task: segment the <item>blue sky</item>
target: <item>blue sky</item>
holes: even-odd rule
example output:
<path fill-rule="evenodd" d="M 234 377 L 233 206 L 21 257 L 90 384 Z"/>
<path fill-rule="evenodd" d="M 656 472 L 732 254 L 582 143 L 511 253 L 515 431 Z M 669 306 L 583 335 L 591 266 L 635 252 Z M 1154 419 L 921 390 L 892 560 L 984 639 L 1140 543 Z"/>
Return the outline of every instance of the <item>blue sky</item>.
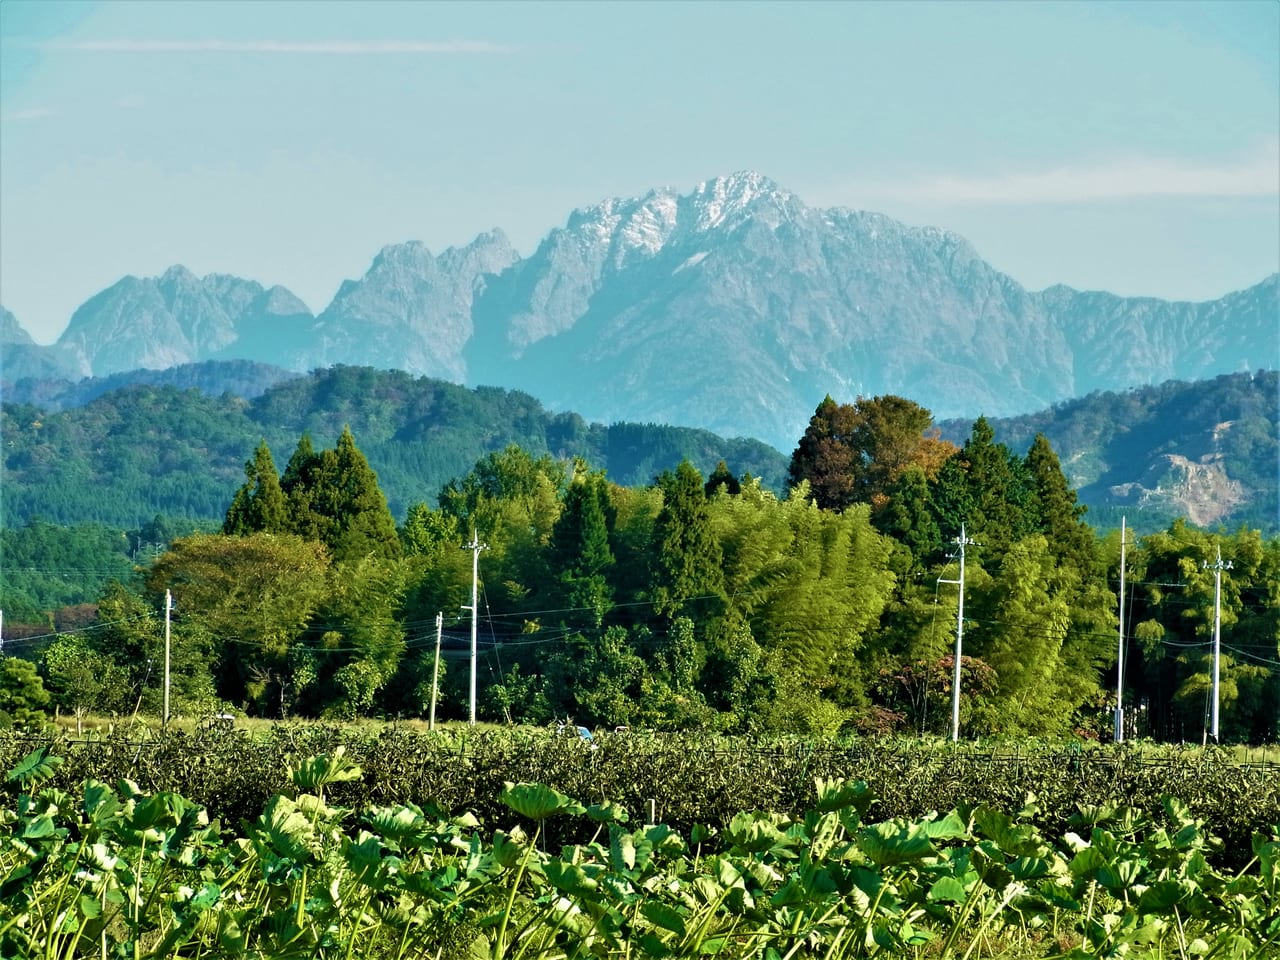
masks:
<path fill-rule="evenodd" d="M 54 340 L 79 304 L 126 273 L 155 276 L 174 263 L 286 285 L 318 312 L 346 277 L 359 277 L 384 244 L 418 238 L 437 251 L 499 225 L 525 254 L 574 208 L 668 184 L 686 192 L 701 180 L 743 169 L 760 170 L 813 206 L 847 206 L 959 231 L 993 264 L 1033 290 L 1055 283 L 1176 299 L 1208 299 L 1255 283 L 1280 268 L 1280 4 L 1273 2 L 989 3 L 438 3 L 62 2 L 0 0 L 0 300 L 41 343 Z"/>

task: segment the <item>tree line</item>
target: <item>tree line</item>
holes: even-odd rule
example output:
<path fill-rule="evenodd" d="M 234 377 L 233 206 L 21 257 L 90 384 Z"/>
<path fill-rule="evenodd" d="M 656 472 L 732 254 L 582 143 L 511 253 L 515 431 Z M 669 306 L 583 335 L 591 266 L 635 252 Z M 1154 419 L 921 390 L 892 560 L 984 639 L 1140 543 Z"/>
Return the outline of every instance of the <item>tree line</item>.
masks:
<path fill-rule="evenodd" d="M 705 476 L 687 460 L 642 485 L 621 486 L 579 458 L 557 458 L 513 446 L 487 455 L 396 524 L 375 474 L 347 428 L 332 449 L 316 450 L 305 432 L 281 472 L 265 440 L 255 450 L 219 531 L 178 537 L 134 579 L 111 581 L 87 626 L 16 647 L 36 666 L 3 689 L 43 685 L 47 708 L 108 713 L 156 707 L 164 591 L 172 594 L 173 704 L 193 715 L 231 707 L 262 716 L 425 716 L 437 687 L 443 719 L 468 716 L 472 562 L 479 572 L 476 632 L 479 719 L 538 724 L 565 718 L 591 726 L 817 733 L 949 732 L 959 531 L 967 534 L 960 722 L 965 735 L 1107 736 L 1111 728 L 1120 635 L 1128 646 L 1122 684 L 1133 734 L 1199 742 L 1206 728 L 1215 604 L 1214 560 L 1219 552 L 1232 566 L 1220 577 L 1221 713 L 1224 739 L 1274 741 L 1280 729 L 1280 543 L 1249 529 L 1208 534 L 1181 522 L 1126 544 L 1125 627 L 1117 619 L 1120 536 L 1091 529 L 1050 443 L 1038 434 L 1023 455 L 998 442 L 983 418 L 959 446 L 941 439 L 926 408 L 888 395 L 842 404 L 824 397 L 790 459 L 789 487 L 783 495 L 722 462 Z M 435 662 L 439 613 L 443 659 Z"/>

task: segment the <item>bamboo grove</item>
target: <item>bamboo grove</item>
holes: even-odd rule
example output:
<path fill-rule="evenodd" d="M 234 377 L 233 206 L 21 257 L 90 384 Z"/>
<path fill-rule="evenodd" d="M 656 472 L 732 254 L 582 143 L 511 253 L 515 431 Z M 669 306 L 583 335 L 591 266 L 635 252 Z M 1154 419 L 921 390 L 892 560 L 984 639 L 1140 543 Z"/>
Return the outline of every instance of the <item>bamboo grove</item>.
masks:
<path fill-rule="evenodd" d="M 479 720 L 527 724 L 569 720 L 592 727 L 827 735 L 843 732 L 928 734 L 949 731 L 957 602 L 955 540 L 963 524 L 968 536 L 960 705 L 964 736 L 1109 737 L 1117 685 L 1123 686 L 1131 735 L 1200 742 L 1207 729 L 1215 616 L 1221 640 L 1219 697 L 1224 741 L 1268 742 L 1280 732 L 1280 543 L 1253 530 L 1206 532 L 1182 522 L 1127 542 L 1125 624 L 1118 623 L 1119 531 L 1094 531 L 1043 435 L 1022 455 L 997 442 L 982 418 L 961 448 L 938 439 L 928 411 L 900 397 L 820 404 L 792 457 L 789 489 L 777 492 L 723 463 L 706 478 L 686 462 L 644 486 L 621 487 L 583 461 L 534 456 L 515 446 L 490 453 L 443 489 L 436 504 L 414 504 L 398 526 L 349 429 L 331 450 L 316 451 L 304 434 L 281 473 L 265 441 L 255 451 L 220 531 L 176 538 L 135 576 L 111 583 L 83 625 L 6 649 L 0 708 L 11 722 L 34 723 L 42 712 L 122 713 L 159 707 L 165 592 L 173 596 L 171 692 L 175 712 L 196 715 L 231 708 L 266 717 L 425 717 L 436 688 L 441 719 L 467 716 L 473 560 L 477 571 L 475 617 Z M 1124 641 L 1124 677 L 1116 677 L 1117 652 Z M 1217 555 L 1231 566 L 1214 582 Z"/>

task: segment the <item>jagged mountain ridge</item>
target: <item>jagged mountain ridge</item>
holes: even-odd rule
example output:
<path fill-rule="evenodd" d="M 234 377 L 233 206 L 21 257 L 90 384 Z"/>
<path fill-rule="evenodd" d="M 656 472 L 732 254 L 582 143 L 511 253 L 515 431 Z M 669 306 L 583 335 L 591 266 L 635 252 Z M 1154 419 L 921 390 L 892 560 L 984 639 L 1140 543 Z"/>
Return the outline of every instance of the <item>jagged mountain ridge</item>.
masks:
<path fill-rule="evenodd" d="M 328 308 L 314 317 L 288 291 L 215 275 L 199 280 L 178 267 L 149 282 L 128 278 L 84 304 L 54 349 L 82 375 L 238 356 L 299 371 L 335 363 L 358 364 L 528 391 L 555 409 L 574 409 L 593 419 L 654 421 L 703 427 L 728 435 L 756 436 L 786 450 L 822 396 L 899 393 L 931 407 L 937 417 L 1015 415 L 1093 391 L 1280 365 L 1275 319 L 1280 313 L 1280 275 L 1210 303 L 1174 303 L 1054 287 L 1033 293 L 986 263 L 963 238 L 942 229 L 909 227 L 880 214 L 810 207 L 761 174 L 742 173 L 705 182 L 686 195 L 664 188 L 634 199 L 611 199 L 576 211 L 523 260 L 498 230 L 435 256 L 416 242 L 385 247 L 359 281 L 346 281 Z"/>
<path fill-rule="evenodd" d="M 345 280 L 331 304 L 314 321 L 310 343 L 287 365 L 300 370 L 352 362 L 382 368 L 397 369 L 461 383 L 467 380 L 461 351 L 472 335 L 472 298 L 485 277 L 497 275 L 520 259 L 500 229 L 482 235 L 464 248 L 449 248 L 434 258 L 421 242 L 384 246 L 361 281 Z"/>

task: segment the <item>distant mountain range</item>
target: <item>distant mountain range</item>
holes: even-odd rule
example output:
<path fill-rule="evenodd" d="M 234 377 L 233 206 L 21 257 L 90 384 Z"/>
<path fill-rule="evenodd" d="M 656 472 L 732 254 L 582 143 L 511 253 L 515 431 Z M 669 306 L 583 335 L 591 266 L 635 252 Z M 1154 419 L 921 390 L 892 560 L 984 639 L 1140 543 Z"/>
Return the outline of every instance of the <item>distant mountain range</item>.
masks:
<path fill-rule="evenodd" d="M 35 345 L 12 315 L 0 307 L 0 373 L 7 394 L 19 379 L 68 380 L 215 360 L 251 360 L 299 373 L 341 362 L 530 392 L 553 410 L 575 410 L 590 420 L 662 422 L 757 438 L 789 451 L 822 396 L 901 394 L 929 407 L 937 417 L 1016 416 L 1095 391 L 1280 367 L 1280 275 L 1208 303 L 1177 303 L 1053 287 L 1033 293 L 984 262 L 963 238 L 940 229 L 909 227 L 880 214 L 811 207 L 758 173 L 741 173 L 705 182 L 688 194 L 658 189 L 638 199 L 612 199 L 574 213 L 522 259 L 498 230 L 436 255 L 414 242 L 384 247 L 361 279 L 348 281 L 318 316 L 287 290 L 225 275 L 197 276 L 177 265 L 157 278 L 126 277 L 81 305 L 54 346 Z"/>

